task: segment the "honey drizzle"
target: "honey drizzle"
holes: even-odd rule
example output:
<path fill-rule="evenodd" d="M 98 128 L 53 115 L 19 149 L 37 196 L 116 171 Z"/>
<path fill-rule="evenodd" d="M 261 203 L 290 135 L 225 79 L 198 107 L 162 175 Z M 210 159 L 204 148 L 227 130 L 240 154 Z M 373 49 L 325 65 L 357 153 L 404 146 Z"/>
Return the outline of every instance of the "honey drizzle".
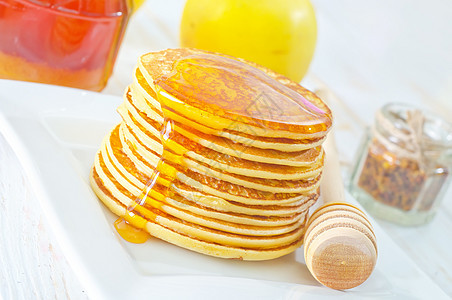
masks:
<path fill-rule="evenodd" d="M 295 126 L 304 126 L 306 131 L 324 131 L 331 121 L 331 116 L 327 108 L 322 109 L 309 101 L 302 94 L 269 76 L 263 71 L 241 62 L 225 57 L 208 54 L 194 54 L 178 60 L 174 63 L 172 72 L 155 80 L 155 84 L 183 103 L 185 103 L 218 116 L 228 118 L 235 122 L 239 121 L 261 127 L 280 129 L 286 129 Z"/>
<path fill-rule="evenodd" d="M 170 187 L 171 183 L 176 179 L 177 170 L 172 164 L 183 166 L 183 155 L 188 151 L 185 147 L 180 147 L 179 143 L 175 142 L 175 131 L 173 130 L 174 122 L 169 118 L 164 118 L 164 122 L 161 128 L 160 134 L 163 151 L 158 163 L 147 183 L 145 188 L 141 193 L 127 208 L 126 215 L 118 218 L 115 222 L 115 228 L 120 236 L 126 240 L 133 243 L 142 243 L 146 241 L 143 236 L 145 235 L 149 238 L 150 235 L 144 230 L 148 220 L 156 221 L 147 216 L 138 220 L 137 215 L 141 215 L 140 212 L 146 204 L 157 209 L 161 206 L 160 201 L 164 202 L 167 197 L 171 197 L 174 193 Z M 165 116 L 165 106 L 162 104 L 163 115 Z M 160 194 L 164 197 L 159 196 L 155 194 Z"/>
<path fill-rule="evenodd" d="M 231 97 L 230 92 L 237 89 L 241 90 L 254 85 L 253 91 L 266 85 L 271 87 L 271 78 L 262 78 L 262 71 L 253 69 L 243 63 L 232 61 L 232 65 L 222 57 L 208 55 L 206 62 L 206 55 L 192 55 L 187 58 L 180 59 L 174 63 L 172 73 L 168 76 L 163 76 L 154 80 L 156 89 L 157 100 L 160 102 L 164 120 L 160 133 L 163 150 L 158 163 L 140 195 L 128 206 L 126 214 L 115 221 L 114 225 L 119 235 L 129 242 L 144 243 L 150 235 L 144 230 L 148 221 L 155 221 L 157 215 L 144 208 L 145 205 L 157 209 L 163 204 L 168 197 L 172 197 L 175 193 L 171 186 L 176 179 L 178 172 L 186 172 L 186 166 L 184 159 L 186 152 L 193 149 L 197 143 L 174 131 L 175 121 L 169 115 L 174 112 L 172 108 L 174 104 L 180 105 L 184 101 L 200 106 L 212 106 L 216 100 L 225 101 L 225 96 Z M 231 79 L 231 73 L 227 68 L 228 64 L 239 75 L 234 77 L 228 92 L 216 90 L 206 94 L 197 89 L 192 80 L 182 83 L 180 78 L 188 74 L 194 74 L 194 78 L 206 76 L 205 71 L 212 67 L 215 71 L 217 78 L 225 84 Z M 287 100 L 292 95 L 296 94 L 299 100 L 290 102 L 298 112 L 302 111 L 309 117 L 303 121 L 310 123 L 311 118 L 325 127 L 325 123 L 318 122 L 324 119 L 325 112 L 315 106 L 302 96 L 279 83 L 273 79 L 274 91 L 279 92 L 281 97 Z M 222 116 L 233 111 L 241 121 L 244 117 L 248 120 L 259 119 L 255 111 L 247 112 L 245 107 L 234 111 L 233 102 L 229 101 L 227 105 L 217 106 L 217 115 Z M 174 90 L 175 85 L 180 84 L 177 90 L 179 96 L 183 101 L 167 96 L 167 90 Z M 269 107 L 267 113 L 260 121 L 273 122 L 268 112 L 275 107 Z M 290 122 L 292 119 L 279 116 L 277 122 Z M 246 99 L 241 98 L 242 105 L 247 104 Z M 205 87 L 210 82 L 200 83 Z M 304 107 L 299 102 L 310 104 Z M 237 78 L 246 83 L 239 84 Z M 139 212 L 146 212 L 150 215 L 145 215 Z M 244 65 L 241 71 L 240 64 Z"/>

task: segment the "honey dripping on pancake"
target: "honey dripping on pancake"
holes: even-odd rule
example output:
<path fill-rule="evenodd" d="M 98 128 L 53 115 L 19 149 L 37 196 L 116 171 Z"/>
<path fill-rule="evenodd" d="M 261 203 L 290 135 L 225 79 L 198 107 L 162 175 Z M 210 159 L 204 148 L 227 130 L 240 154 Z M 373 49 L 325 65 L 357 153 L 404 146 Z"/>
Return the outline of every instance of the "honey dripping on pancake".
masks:
<path fill-rule="evenodd" d="M 188 150 L 186 147 L 193 149 L 194 142 L 189 141 L 173 130 L 174 122 L 171 118 L 165 118 L 160 132 L 163 151 L 158 163 L 151 176 L 147 182 L 146 187 L 136 199 L 127 207 L 127 211 L 125 216 L 119 218 L 115 221 L 114 226 L 120 236 L 126 240 L 133 243 L 143 243 L 149 239 L 150 235 L 145 229 L 146 224 L 155 220 L 157 215 L 154 211 L 160 208 L 167 198 L 175 194 L 170 186 L 176 178 L 177 172 L 180 172 L 184 165 L 183 160 L 183 155 Z M 164 104 L 161 109 L 165 111 Z M 192 147 L 188 147 L 191 143 Z"/>
<path fill-rule="evenodd" d="M 163 150 L 156 168 L 147 183 L 146 187 L 127 209 L 126 215 L 117 220 L 118 227 L 115 226 L 119 234 L 128 241 L 139 242 L 143 240 L 141 236 L 135 236 L 135 229 L 131 226 L 131 230 L 127 229 L 122 223 L 132 224 L 140 230 L 144 228 L 148 222 L 153 222 L 158 216 L 155 211 L 160 210 L 171 197 L 183 197 L 176 193 L 172 187 L 176 180 L 178 173 L 185 173 L 188 169 L 184 161 L 184 157 L 187 152 L 202 146 L 179 133 L 176 128 L 191 129 L 187 124 L 179 123 L 169 116 L 178 116 L 178 108 L 185 105 L 208 111 L 219 117 L 230 119 L 230 126 L 225 126 L 222 130 L 232 129 L 236 122 L 254 125 L 265 128 L 270 127 L 274 129 L 291 129 L 293 124 L 306 126 L 306 133 L 322 131 L 327 129 L 331 120 L 329 113 L 316 106 L 294 90 L 269 77 L 265 73 L 246 64 L 224 57 L 206 54 L 198 54 L 185 57 L 176 61 L 171 72 L 154 80 L 157 100 L 161 105 L 164 120 L 160 132 L 160 138 Z M 195 192 L 196 188 L 187 183 L 186 187 Z M 195 122 L 199 120 L 190 120 Z"/>

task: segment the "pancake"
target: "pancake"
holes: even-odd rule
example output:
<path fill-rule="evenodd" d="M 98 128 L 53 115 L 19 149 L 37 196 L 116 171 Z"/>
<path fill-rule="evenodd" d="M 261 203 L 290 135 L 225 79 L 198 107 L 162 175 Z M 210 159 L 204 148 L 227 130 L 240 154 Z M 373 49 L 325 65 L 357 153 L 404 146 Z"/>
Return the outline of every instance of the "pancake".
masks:
<path fill-rule="evenodd" d="M 272 149 L 279 150 L 283 152 L 291 152 L 305 150 L 321 144 L 326 136 L 322 135 L 314 138 L 303 138 L 299 139 L 275 137 L 259 136 L 238 132 L 233 130 L 233 126 L 224 130 L 219 131 L 170 111 L 165 112 L 174 120 L 180 123 L 186 124 L 192 128 L 208 135 L 223 137 L 233 142 L 264 149 Z M 139 84 L 136 82 L 129 87 L 134 93 L 133 102 L 139 109 L 147 114 L 152 119 L 154 119 L 161 123 L 163 120 L 160 103 L 154 97 L 158 96 L 151 87 L 152 84 L 145 80 L 139 68 L 135 73 L 139 80 Z"/>
<path fill-rule="evenodd" d="M 187 168 L 185 176 L 182 171 L 179 176 L 183 176 L 184 180 L 195 180 L 200 177 L 197 174 L 207 175 L 215 178 L 219 181 L 225 181 L 233 185 L 240 185 L 237 187 L 232 187 L 232 189 L 237 190 L 242 186 L 249 188 L 276 193 L 300 193 L 308 191 L 314 187 L 318 187 L 320 175 L 321 163 L 315 169 L 307 174 L 303 173 L 296 175 L 303 176 L 307 176 L 307 179 L 295 180 L 283 180 L 246 176 L 229 173 L 195 161 L 185 156 L 184 161 L 184 167 Z M 130 159 L 142 166 L 141 170 L 146 172 L 152 175 L 160 160 L 161 154 L 153 151 L 138 141 L 134 135 L 125 127 L 121 125 L 121 135 L 123 146 Z M 167 154 L 170 157 L 176 155 Z M 176 169 L 171 172 L 177 172 Z M 145 162 L 149 162 L 148 166 Z"/>
<path fill-rule="evenodd" d="M 243 136 L 240 142 L 231 143 L 231 140 L 223 137 L 205 134 L 200 131 L 182 124 L 178 122 L 174 121 L 173 126 L 174 131 L 203 146 L 222 153 L 254 161 L 276 164 L 294 166 L 306 166 L 319 159 L 320 145 L 324 140 L 320 139 L 307 143 L 304 139 L 301 144 L 303 148 L 299 151 L 287 152 L 275 150 L 271 151 L 265 148 L 254 147 L 254 141 L 250 139 L 246 140 Z M 160 138 L 161 127 L 164 121 L 162 115 L 151 108 L 146 114 L 141 108 L 148 105 L 135 100 L 137 96 L 130 87 L 128 91 L 125 95 L 125 100 L 120 108 L 120 112 L 125 113 L 130 113 L 131 117 L 135 122 L 144 127 L 149 129 L 149 132 L 158 138 Z M 289 145 L 293 145 L 294 141 L 290 141 Z M 287 146 L 285 143 L 281 145 Z"/>
<path fill-rule="evenodd" d="M 331 113 L 326 105 L 316 96 L 290 80 L 263 67 L 227 56 L 193 49 L 169 49 L 164 51 L 143 55 L 138 62 L 133 81 L 124 93 L 124 100 L 117 110 L 123 120 L 105 137 L 95 158 L 90 177 L 91 186 L 101 201 L 112 211 L 130 224 L 148 232 L 153 236 L 178 246 L 201 253 L 219 257 L 252 260 L 272 259 L 292 252 L 302 244 L 308 210 L 318 200 L 320 180 L 323 168 L 324 152 L 321 145 L 331 125 Z M 275 107 L 281 108 L 285 114 L 271 114 Z M 264 91 L 263 96 L 255 91 Z M 276 99 L 278 103 L 267 103 Z"/>
<path fill-rule="evenodd" d="M 184 115 L 189 119 L 210 125 L 217 130 L 230 129 L 243 133 L 266 137 L 281 137 L 305 139 L 312 137 L 320 137 L 326 134 L 332 122 L 330 110 L 316 95 L 287 78 L 268 69 L 251 62 L 220 54 L 213 55 L 205 51 L 190 49 L 169 49 L 164 51 L 141 56 L 138 62 L 138 67 L 148 83 L 152 82 L 151 86 L 166 106 Z M 266 97 L 260 97 L 252 91 L 240 88 L 244 81 L 240 74 L 259 80 L 259 93 L 267 93 Z M 186 72 L 196 66 L 203 72 Z M 278 103 L 274 98 L 267 104 L 264 98 L 272 98 L 277 97 Z M 279 114 L 274 114 L 275 107 L 285 113 Z M 206 78 L 213 84 L 202 85 Z M 206 96 L 202 101 L 198 101 L 201 94 Z M 234 106 L 230 106 L 232 97 Z M 228 85 L 233 88 L 224 89 Z M 232 96 L 230 90 L 234 92 Z"/>

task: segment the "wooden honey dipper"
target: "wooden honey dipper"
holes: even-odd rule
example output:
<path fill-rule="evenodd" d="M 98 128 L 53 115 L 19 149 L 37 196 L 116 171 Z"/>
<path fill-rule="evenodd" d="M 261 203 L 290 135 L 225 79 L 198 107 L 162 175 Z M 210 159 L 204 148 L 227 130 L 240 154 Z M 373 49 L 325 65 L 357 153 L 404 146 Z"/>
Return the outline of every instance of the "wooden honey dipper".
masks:
<path fill-rule="evenodd" d="M 321 186 L 321 193 L 324 204 L 312 214 L 308 222 L 304 240 L 304 255 L 307 266 L 314 278 L 322 284 L 333 289 L 341 290 L 356 287 L 365 281 L 373 271 L 377 258 L 377 247 L 375 235 L 372 226 L 363 212 L 356 207 L 345 202 L 344 190 L 341 178 L 339 162 L 331 132 L 325 143 L 325 160 Z"/>

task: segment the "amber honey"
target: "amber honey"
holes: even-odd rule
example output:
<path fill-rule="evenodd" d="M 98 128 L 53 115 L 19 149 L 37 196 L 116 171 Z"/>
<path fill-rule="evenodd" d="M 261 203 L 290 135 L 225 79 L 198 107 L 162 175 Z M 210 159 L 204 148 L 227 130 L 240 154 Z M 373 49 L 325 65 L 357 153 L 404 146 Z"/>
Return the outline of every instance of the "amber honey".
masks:
<path fill-rule="evenodd" d="M 56 0 L 48 1 L 0 0 L 0 78 L 46 83 L 80 88 L 98 91 L 102 90 L 111 74 L 116 57 L 129 15 L 129 9 L 125 0 L 70 0 L 66 1 Z"/>
<path fill-rule="evenodd" d="M 121 217 L 122 218 L 118 218 L 114 223 L 114 226 L 119 235 L 125 240 L 132 243 L 137 243 L 137 244 L 146 242 L 149 239 L 150 235 L 145 231 L 141 229 L 139 229 L 131 225 Z"/>
<path fill-rule="evenodd" d="M 181 102 L 200 109 L 218 117 L 222 117 L 257 126 L 292 131 L 314 132 L 325 131 L 331 123 L 331 116 L 328 110 L 315 105 L 295 90 L 269 77 L 265 72 L 243 63 L 230 58 L 206 54 L 197 54 L 178 60 L 174 65 L 171 73 L 157 79 L 155 83 Z M 174 103 L 169 102 L 167 98 L 160 97 L 161 101 L 165 102 L 168 107 L 173 107 Z"/>
<path fill-rule="evenodd" d="M 149 221 L 155 221 L 153 209 L 158 208 L 164 203 L 166 198 L 175 195 L 170 188 L 170 184 L 175 180 L 177 171 L 184 165 L 183 156 L 187 149 L 180 146 L 185 139 L 181 135 L 174 132 L 171 119 L 166 119 L 161 128 L 161 140 L 163 147 L 163 151 L 158 164 L 150 178 L 146 179 L 146 187 L 142 192 L 140 196 L 136 198 L 132 204 L 127 207 L 127 213 L 126 217 L 119 217 L 115 223 L 115 227 L 119 235 L 129 242 L 140 243 L 143 239 L 141 230 L 133 226 L 126 220 L 129 216 L 133 216 L 137 213 L 145 219 Z"/>

